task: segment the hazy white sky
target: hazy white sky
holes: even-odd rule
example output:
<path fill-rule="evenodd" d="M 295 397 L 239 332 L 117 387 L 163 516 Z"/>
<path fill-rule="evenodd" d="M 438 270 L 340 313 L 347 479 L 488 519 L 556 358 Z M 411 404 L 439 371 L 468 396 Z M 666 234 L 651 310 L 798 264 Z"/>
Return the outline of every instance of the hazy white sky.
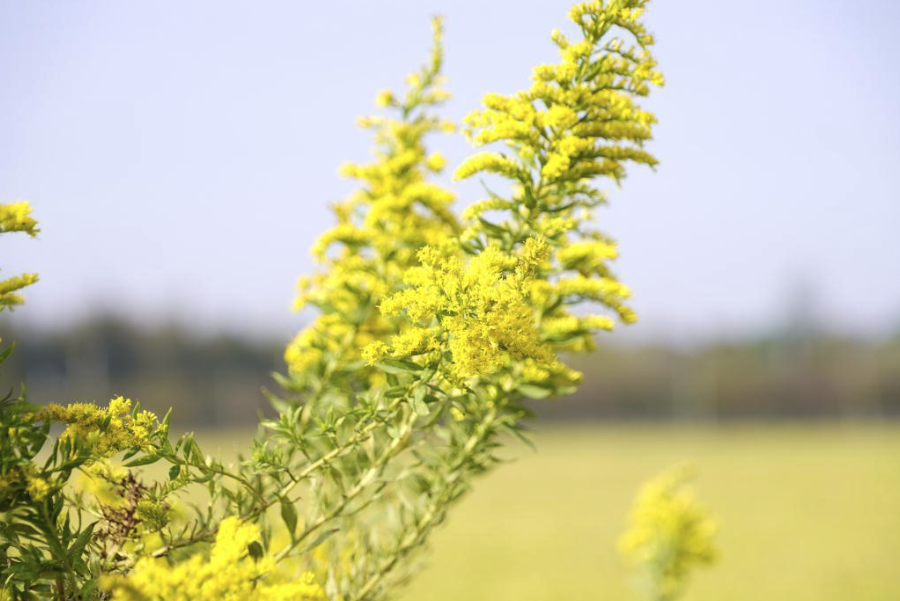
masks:
<path fill-rule="evenodd" d="M 39 240 L 0 240 L 5 272 L 36 271 L 43 277 L 16 318 L 53 327 L 103 307 L 150 322 L 173 316 L 201 327 L 289 336 L 303 320 L 289 311 L 296 276 L 311 269 L 308 247 L 330 220 L 327 204 L 352 188 L 335 173 L 341 161 L 365 158 L 370 143 L 353 118 L 372 109 L 372 97 L 383 87 L 396 87 L 428 54 L 430 14 L 445 14 L 449 87 L 455 96 L 445 112 L 456 119 L 473 109 L 487 90 L 508 93 L 527 86 L 532 65 L 556 59 L 548 32 L 564 24 L 569 1 L 487 1 L 232 2 L 216 1 L 38 2 L 0 1 L 0 200 L 31 199 L 44 230 Z M 656 174 L 635 169 L 601 216 L 602 226 L 622 243 L 618 271 L 634 289 L 641 320 L 631 335 L 682 338 L 753 331 L 780 322 L 794 290 L 810 290 L 817 319 L 842 330 L 875 333 L 900 329 L 900 6 L 896 1 L 767 0 L 654 0 L 648 21 L 658 40 L 656 52 L 669 82 L 650 102 L 661 120 L 652 150 L 662 162 Z M 468 151 L 463 139 L 434 139 L 455 165 Z M 471 185 L 457 188 L 463 204 L 479 193 Z"/>

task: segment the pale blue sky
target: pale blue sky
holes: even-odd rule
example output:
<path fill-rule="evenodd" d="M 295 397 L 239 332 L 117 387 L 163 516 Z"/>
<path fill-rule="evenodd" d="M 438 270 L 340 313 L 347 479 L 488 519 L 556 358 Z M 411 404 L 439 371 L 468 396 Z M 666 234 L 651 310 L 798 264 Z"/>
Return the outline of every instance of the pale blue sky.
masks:
<path fill-rule="evenodd" d="M 40 271 L 42 280 L 16 318 L 47 326 L 58 326 L 102 306 L 150 322 L 174 316 L 201 327 L 289 336 L 303 319 L 289 312 L 295 278 L 312 267 L 307 248 L 330 220 L 326 205 L 351 190 L 335 171 L 344 159 L 364 159 L 371 142 L 354 124 L 354 116 L 371 111 L 375 92 L 395 85 L 428 54 L 430 14 L 445 14 L 451 118 L 463 116 L 487 91 L 510 92 L 528 85 L 531 66 L 556 58 L 547 34 L 564 23 L 569 1 L 222 2 L 218 1 L 42 2 L 0 0 L 0 200 L 30 199 L 44 230 L 39 241 L 0 240 L 4 271 Z M 751 332 L 780 323 L 793 290 L 811 289 L 816 318 L 840 330 L 877 334 L 900 328 L 900 8 L 896 1 L 764 0 L 654 0 L 648 15 L 668 84 L 650 102 L 661 120 L 652 149 L 662 162 L 656 173 L 635 170 L 601 216 L 601 226 L 622 243 L 618 272 L 633 288 L 642 320 L 630 336 L 661 336 L 678 339 Z M 462 138 L 433 141 L 456 163 L 468 151 Z M 479 190 L 463 185 L 460 200 L 470 201 Z"/>

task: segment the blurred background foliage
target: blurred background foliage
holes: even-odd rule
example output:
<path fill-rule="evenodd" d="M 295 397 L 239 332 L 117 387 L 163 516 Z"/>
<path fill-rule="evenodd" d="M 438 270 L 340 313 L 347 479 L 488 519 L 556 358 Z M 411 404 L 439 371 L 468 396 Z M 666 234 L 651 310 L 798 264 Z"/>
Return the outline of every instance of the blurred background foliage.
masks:
<path fill-rule="evenodd" d="M 592 419 L 709 420 L 828 418 L 871 419 L 900 417 L 900 331 L 880 339 L 831 334 L 811 328 L 787 327 L 751 338 L 706 341 L 679 348 L 662 342 L 609 342 L 610 337 L 601 338 L 597 352 L 570 360 L 585 376 L 584 384 L 572 398 L 532 403 L 542 418 L 564 421 Z M 229 334 L 202 334 L 184 324 L 143 326 L 111 315 L 100 315 L 57 331 L 23 328 L 4 315 L 4 337 L 19 343 L 6 368 L 5 383 L 24 382 L 33 398 L 48 402 L 101 400 L 125 392 L 160 414 L 170 407 L 178 407 L 178 423 L 186 427 L 225 427 L 251 424 L 268 407 L 261 388 L 277 388 L 270 374 L 283 369 L 283 339 L 248 339 Z"/>

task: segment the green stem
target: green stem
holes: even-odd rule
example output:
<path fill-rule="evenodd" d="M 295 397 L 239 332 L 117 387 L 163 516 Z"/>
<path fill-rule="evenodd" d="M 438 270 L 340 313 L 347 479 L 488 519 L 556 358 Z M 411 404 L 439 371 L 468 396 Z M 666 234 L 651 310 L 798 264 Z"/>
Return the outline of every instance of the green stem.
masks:
<path fill-rule="evenodd" d="M 68 582 L 70 587 L 74 593 L 77 589 L 77 584 L 71 560 L 63 546 L 59 538 L 56 525 L 49 514 L 48 507 L 49 501 L 46 500 L 41 503 L 40 514 L 43 519 L 45 528 L 46 540 L 52 556 L 55 560 L 63 565 L 65 569 L 65 578 Z M 57 597 L 61 600 L 65 599 L 65 583 L 61 575 L 56 578 Z"/>
<path fill-rule="evenodd" d="M 420 545 L 434 523 L 442 514 L 442 510 L 453 498 L 453 485 L 449 483 L 416 524 L 415 529 L 407 535 L 389 557 L 380 565 L 378 569 L 348 601 L 363 601 L 369 598 L 379 584 L 396 566 L 400 559 L 413 549 Z M 449 468 L 448 473 L 452 473 L 464 467 L 474 455 L 479 445 L 487 439 L 494 421 L 497 416 L 497 408 L 491 408 L 477 427 L 475 433 L 471 435 L 464 446 L 460 458 Z"/>
<path fill-rule="evenodd" d="M 389 461 L 407 447 L 412 433 L 412 428 L 418 418 L 416 412 L 410 411 L 404 424 L 401 435 L 392 440 L 390 444 L 374 463 L 353 486 L 350 490 L 343 494 L 340 502 L 330 511 L 323 515 L 275 555 L 276 563 L 283 559 L 306 538 L 330 521 L 341 515 L 345 508 L 369 486 L 381 473 Z"/>

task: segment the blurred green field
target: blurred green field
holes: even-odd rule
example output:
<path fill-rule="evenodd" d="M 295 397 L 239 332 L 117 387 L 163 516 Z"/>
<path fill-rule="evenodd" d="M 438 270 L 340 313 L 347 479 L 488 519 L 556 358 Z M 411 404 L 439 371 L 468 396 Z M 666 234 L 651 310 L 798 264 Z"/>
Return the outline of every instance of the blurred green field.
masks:
<path fill-rule="evenodd" d="M 897 601 L 900 597 L 900 425 L 861 424 L 724 426 L 719 428 L 613 424 L 548 429 L 535 433 L 536 452 L 515 442 L 506 453 L 512 461 L 481 480 L 473 493 L 455 509 L 448 524 L 435 536 L 427 570 L 412 583 L 402 598 L 407 601 L 605 601 L 635 599 L 627 572 L 615 551 L 616 539 L 625 527 L 629 505 L 641 482 L 676 462 L 691 461 L 699 469 L 698 494 L 722 519 L 720 564 L 697 574 L 686 601 L 752 601 L 775 599 L 798 601 Z M 204 438 L 227 453 L 232 444 L 221 437 Z"/>

